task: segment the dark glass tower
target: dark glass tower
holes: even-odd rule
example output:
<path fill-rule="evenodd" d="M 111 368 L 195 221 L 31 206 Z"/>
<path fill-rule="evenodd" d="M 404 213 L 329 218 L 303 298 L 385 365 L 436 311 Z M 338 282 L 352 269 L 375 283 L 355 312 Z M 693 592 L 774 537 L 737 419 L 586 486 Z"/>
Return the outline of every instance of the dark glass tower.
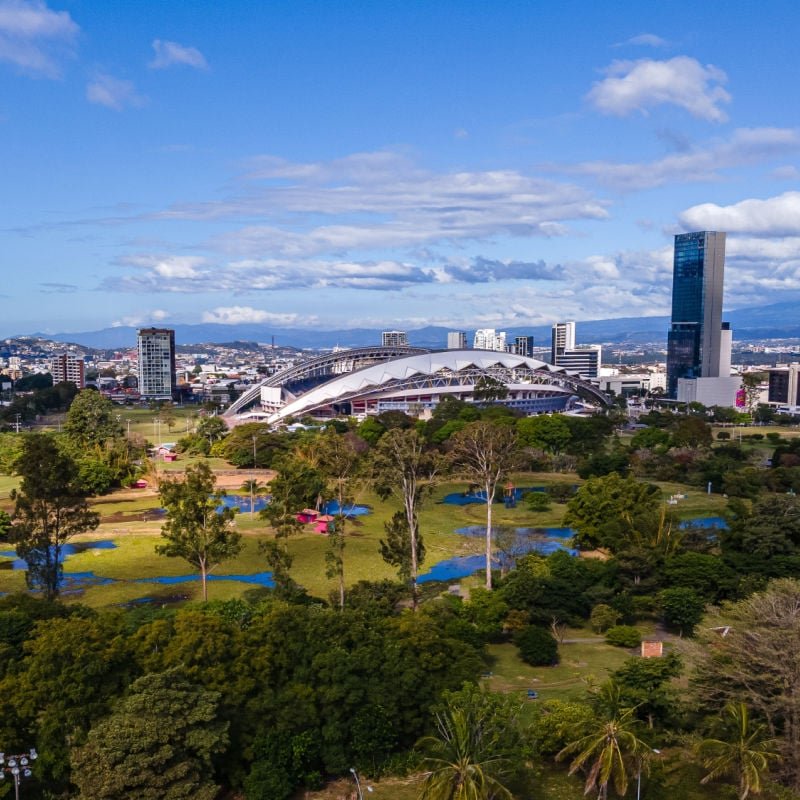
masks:
<path fill-rule="evenodd" d="M 722 309 L 726 233 L 706 231 L 676 235 L 675 240 L 671 326 L 668 336 L 667 373 L 667 386 L 670 397 L 676 397 L 678 378 L 718 377 L 720 369 Z"/>

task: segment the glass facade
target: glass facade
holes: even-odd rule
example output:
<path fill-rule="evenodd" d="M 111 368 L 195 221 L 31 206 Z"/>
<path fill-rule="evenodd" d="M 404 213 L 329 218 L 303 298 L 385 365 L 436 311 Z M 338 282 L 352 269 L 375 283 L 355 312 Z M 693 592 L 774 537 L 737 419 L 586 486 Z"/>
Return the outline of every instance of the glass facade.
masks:
<path fill-rule="evenodd" d="M 724 274 L 725 233 L 705 231 L 677 235 L 675 239 L 671 327 L 668 336 L 667 377 L 669 395 L 676 396 L 678 378 L 718 377 L 720 373 L 723 280 Z"/>

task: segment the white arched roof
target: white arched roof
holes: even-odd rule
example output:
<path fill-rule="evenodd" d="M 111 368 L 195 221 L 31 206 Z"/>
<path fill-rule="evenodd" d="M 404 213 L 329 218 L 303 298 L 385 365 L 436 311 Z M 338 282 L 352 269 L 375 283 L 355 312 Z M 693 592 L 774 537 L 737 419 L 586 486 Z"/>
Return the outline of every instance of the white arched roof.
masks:
<path fill-rule="evenodd" d="M 521 367 L 542 372 L 549 372 L 562 375 L 572 374 L 560 367 L 556 367 L 539 360 L 503 352 L 484 350 L 444 350 L 419 354 L 390 360 L 339 376 L 293 400 L 272 417 L 273 422 L 286 417 L 304 413 L 308 409 L 336 402 L 340 398 L 350 397 L 355 393 L 372 392 L 389 383 L 418 376 L 434 375 L 443 371 L 457 372 L 468 369 L 488 370 L 494 367 L 512 369 Z"/>

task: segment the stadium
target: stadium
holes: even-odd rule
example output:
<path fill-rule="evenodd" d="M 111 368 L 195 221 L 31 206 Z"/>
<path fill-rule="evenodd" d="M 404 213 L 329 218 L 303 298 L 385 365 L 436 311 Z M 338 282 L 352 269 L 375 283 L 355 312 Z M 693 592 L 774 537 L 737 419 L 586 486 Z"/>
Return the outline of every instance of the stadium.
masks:
<path fill-rule="evenodd" d="M 244 393 L 224 414 L 228 423 L 262 420 L 274 425 L 307 415 L 317 417 L 362 416 L 397 410 L 417 416 L 431 410 L 447 395 L 471 403 L 480 380 L 492 379 L 503 384 L 507 394 L 496 401 L 528 414 L 562 412 L 585 405 L 605 408 L 610 401 L 597 387 L 575 374 L 535 359 L 502 352 L 482 350 L 454 350 L 430 351 L 406 348 L 363 348 L 325 355 L 277 373 Z"/>

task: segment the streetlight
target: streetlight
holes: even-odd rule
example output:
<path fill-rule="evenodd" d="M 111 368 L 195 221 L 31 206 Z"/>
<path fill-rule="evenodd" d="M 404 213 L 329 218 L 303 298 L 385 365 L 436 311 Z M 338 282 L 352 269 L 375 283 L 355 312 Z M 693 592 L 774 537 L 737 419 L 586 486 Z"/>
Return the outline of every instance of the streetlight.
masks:
<path fill-rule="evenodd" d="M 641 755 L 638 762 L 637 785 L 637 800 L 640 800 L 641 794 L 641 779 L 643 759 Z M 652 751 L 655 754 L 660 755 L 661 751 L 658 749 L 653 748 Z"/>
<path fill-rule="evenodd" d="M 354 778 L 358 792 L 358 796 L 359 800 L 364 800 L 364 798 L 362 790 L 357 771 L 354 767 L 351 767 L 349 771 L 351 772 Z M 373 787 L 367 784 L 367 790 L 369 793 L 373 793 Z"/>
<path fill-rule="evenodd" d="M 29 778 L 32 774 L 30 767 L 30 762 L 35 760 L 39 757 L 35 749 L 31 748 L 29 753 L 16 755 L 9 755 L 7 761 L 4 753 L 0 752 L 0 780 L 4 780 L 6 772 L 13 776 L 15 789 L 15 799 L 19 800 L 19 787 L 21 778 Z"/>

